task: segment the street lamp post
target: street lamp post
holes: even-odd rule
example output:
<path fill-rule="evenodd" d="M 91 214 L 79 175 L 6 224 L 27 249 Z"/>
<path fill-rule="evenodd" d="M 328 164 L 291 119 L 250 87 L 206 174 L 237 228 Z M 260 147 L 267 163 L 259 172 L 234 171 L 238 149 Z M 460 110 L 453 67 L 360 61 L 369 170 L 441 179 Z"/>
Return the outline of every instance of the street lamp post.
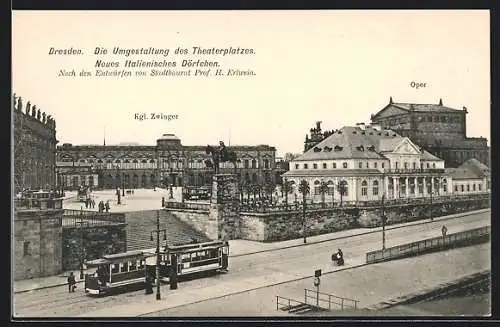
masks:
<path fill-rule="evenodd" d="M 80 249 L 79 253 L 80 273 L 80 279 L 84 279 L 84 266 L 85 256 L 84 237 L 84 229 L 83 231 L 84 224 L 88 225 L 88 223 L 83 221 L 83 208 L 81 207 L 80 217 L 80 221 L 75 222 L 80 225 Z"/>
<path fill-rule="evenodd" d="M 385 228 L 387 219 L 386 215 L 385 204 L 384 199 L 385 201 L 385 194 L 383 194 L 382 199 L 382 218 L 381 216 L 382 222 L 382 250 L 385 250 L 386 246 L 386 239 Z"/>
<path fill-rule="evenodd" d="M 161 260 L 160 249 L 160 233 L 163 233 L 163 240 L 167 241 L 166 240 L 166 229 L 160 229 L 159 216 L 159 211 L 157 211 L 157 223 L 156 230 L 151 231 L 151 241 L 153 241 L 153 233 L 156 233 L 156 255 L 157 253 L 156 260 L 156 279 L 157 289 L 156 300 L 161 300 L 160 285 L 160 264 Z"/>

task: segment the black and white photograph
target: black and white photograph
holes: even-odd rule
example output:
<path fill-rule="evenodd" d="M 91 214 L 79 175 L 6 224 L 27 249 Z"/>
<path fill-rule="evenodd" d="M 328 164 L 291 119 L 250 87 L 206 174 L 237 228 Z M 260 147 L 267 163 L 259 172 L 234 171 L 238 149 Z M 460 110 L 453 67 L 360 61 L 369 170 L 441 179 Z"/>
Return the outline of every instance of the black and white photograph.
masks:
<path fill-rule="evenodd" d="M 491 317 L 491 287 L 490 12 L 486 10 L 202 10 L 114 11 L 12 10 L 11 172 L 12 194 L 11 229 L 11 319 L 54 318 L 148 318 L 155 319 L 248 317 L 258 319 L 322 319 L 404 317 Z"/>

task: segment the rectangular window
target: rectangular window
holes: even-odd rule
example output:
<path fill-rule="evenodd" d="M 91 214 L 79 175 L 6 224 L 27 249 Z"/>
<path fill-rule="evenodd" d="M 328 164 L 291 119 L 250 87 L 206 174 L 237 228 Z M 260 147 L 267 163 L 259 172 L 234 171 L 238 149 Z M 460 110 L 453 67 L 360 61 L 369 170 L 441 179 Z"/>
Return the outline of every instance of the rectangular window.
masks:
<path fill-rule="evenodd" d="M 30 243 L 29 241 L 25 241 L 23 247 L 23 254 L 24 256 L 28 256 L 31 255 Z"/>
<path fill-rule="evenodd" d="M 321 194 L 320 187 L 321 186 L 315 186 L 314 189 L 314 193 L 315 195 L 319 195 Z"/>
<path fill-rule="evenodd" d="M 416 169 L 416 162 L 413 162 L 413 169 Z"/>
<path fill-rule="evenodd" d="M 386 168 L 385 167 L 385 163 L 383 161 L 381 164 L 382 169 Z"/>
<path fill-rule="evenodd" d="M 317 169 L 318 167 L 316 163 L 314 163 L 313 166 L 314 169 Z"/>
<path fill-rule="evenodd" d="M 112 264 L 111 267 L 111 272 L 114 273 L 118 273 L 119 271 L 119 265 L 117 264 Z"/>
<path fill-rule="evenodd" d="M 374 162 L 374 168 L 377 168 L 377 162 Z"/>
<path fill-rule="evenodd" d="M 299 164 L 295 164 L 295 169 L 299 169 Z"/>
<path fill-rule="evenodd" d="M 249 160 L 245 159 L 244 162 L 244 168 L 249 168 Z"/>
<path fill-rule="evenodd" d="M 465 185 L 461 185 L 461 190 L 463 193 L 465 189 L 464 186 Z"/>
<path fill-rule="evenodd" d="M 470 186 L 468 183 L 467 188 L 467 192 L 471 191 L 470 190 Z"/>
<path fill-rule="evenodd" d="M 137 262 L 135 261 L 133 261 L 129 263 L 129 271 L 133 271 L 137 270 Z"/>
<path fill-rule="evenodd" d="M 359 162 L 359 168 L 362 168 L 362 162 Z"/>
<path fill-rule="evenodd" d="M 326 169 L 327 168 L 327 164 L 325 163 L 323 163 L 323 169 Z"/>
<path fill-rule="evenodd" d="M 361 194 L 362 193 L 361 195 L 366 196 L 367 194 L 367 189 L 366 187 L 362 188 L 361 192 L 362 190 Z"/>
<path fill-rule="evenodd" d="M 304 164 L 304 169 L 308 169 L 308 164 Z"/>
<path fill-rule="evenodd" d="M 366 162 L 366 168 L 369 168 L 369 162 Z"/>
<path fill-rule="evenodd" d="M 128 270 L 128 262 L 123 262 L 125 263 L 121 263 L 120 266 L 120 272 L 127 272 Z"/>
<path fill-rule="evenodd" d="M 373 195 L 378 195 L 378 191 L 379 191 L 378 187 L 374 187 L 373 190 Z"/>
<path fill-rule="evenodd" d="M 337 166 L 335 162 L 334 161 L 333 166 L 334 169 L 338 167 Z"/>
<path fill-rule="evenodd" d="M 455 192 L 458 192 L 458 187 L 459 186 L 455 185 Z"/>
<path fill-rule="evenodd" d="M 348 168 L 347 162 L 344 162 L 343 164 L 343 168 Z"/>
<path fill-rule="evenodd" d="M 480 184 L 478 184 L 478 190 L 481 191 L 482 189 L 482 185 Z"/>

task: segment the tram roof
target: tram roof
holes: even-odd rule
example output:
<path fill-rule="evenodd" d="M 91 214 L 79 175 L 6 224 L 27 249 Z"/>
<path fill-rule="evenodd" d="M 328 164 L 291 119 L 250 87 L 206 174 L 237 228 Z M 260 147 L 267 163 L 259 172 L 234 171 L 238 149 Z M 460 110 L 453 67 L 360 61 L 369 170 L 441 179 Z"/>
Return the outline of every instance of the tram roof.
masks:
<path fill-rule="evenodd" d="M 135 251 L 130 251 L 122 253 L 113 254 L 105 255 L 104 254 L 103 259 L 112 260 L 126 258 L 132 257 L 143 256 L 143 251 L 141 250 L 133 250 Z"/>

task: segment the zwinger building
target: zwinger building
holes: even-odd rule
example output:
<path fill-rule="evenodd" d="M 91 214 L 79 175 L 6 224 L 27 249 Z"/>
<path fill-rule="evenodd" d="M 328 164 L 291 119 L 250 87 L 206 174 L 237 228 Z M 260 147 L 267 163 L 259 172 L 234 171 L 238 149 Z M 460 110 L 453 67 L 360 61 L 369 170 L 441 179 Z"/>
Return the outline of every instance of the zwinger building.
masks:
<path fill-rule="evenodd" d="M 150 188 L 168 185 L 179 186 L 193 186 L 210 185 L 212 181 L 213 169 L 206 166 L 205 161 L 211 157 L 206 152 L 206 145 L 183 145 L 178 137 L 173 134 L 164 134 L 156 140 L 156 145 L 134 145 L 130 144 L 114 145 L 82 145 L 75 145 L 67 143 L 57 147 L 57 174 L 59 183 L 66 188 L 76 188 L 82 185 L 98 188 Z M 275 158 L 276 148 L 268 145 L 238 145 L 226 147 L 237 153 L 236 167 L 230 162 L 221 163 L 220 172 L 236 174 L 249 183 L 262 184 L 267 181 L 275 181 Z"/>
<path fill-rule="evenodd" d="M 315 201 L 320 198 L 321 192 L 320 184 L 324 183 L 328 184 L 327 201 L 332 201 L 331 196 L 336 203 L 341 198 L 337 186 L 341 181 L 347 185 L 341 201 L 362 201 L 381 200 L 384 193 L 386 199 L 427 197 L 431 195 L 445 195 L 451 193 L 451 178 L 445 174 L 444 160 L 436 157 L 414 143 L 407 137 L 402 136 L 390 129 L 383 129 L 375 125 L 366 126 L 362 123 L 354 127 L 344 127 L 338 130 L 331 131 L 327 137 L 307 150 L 299 157 L 290 162 L 290 170 L 282 176 L 293 184 L 292 190 L 300 199 L 301 195 L 298 191 L 298 186 L 301 180 L 305 180 L 309 183 L 311 195 Z"/>

